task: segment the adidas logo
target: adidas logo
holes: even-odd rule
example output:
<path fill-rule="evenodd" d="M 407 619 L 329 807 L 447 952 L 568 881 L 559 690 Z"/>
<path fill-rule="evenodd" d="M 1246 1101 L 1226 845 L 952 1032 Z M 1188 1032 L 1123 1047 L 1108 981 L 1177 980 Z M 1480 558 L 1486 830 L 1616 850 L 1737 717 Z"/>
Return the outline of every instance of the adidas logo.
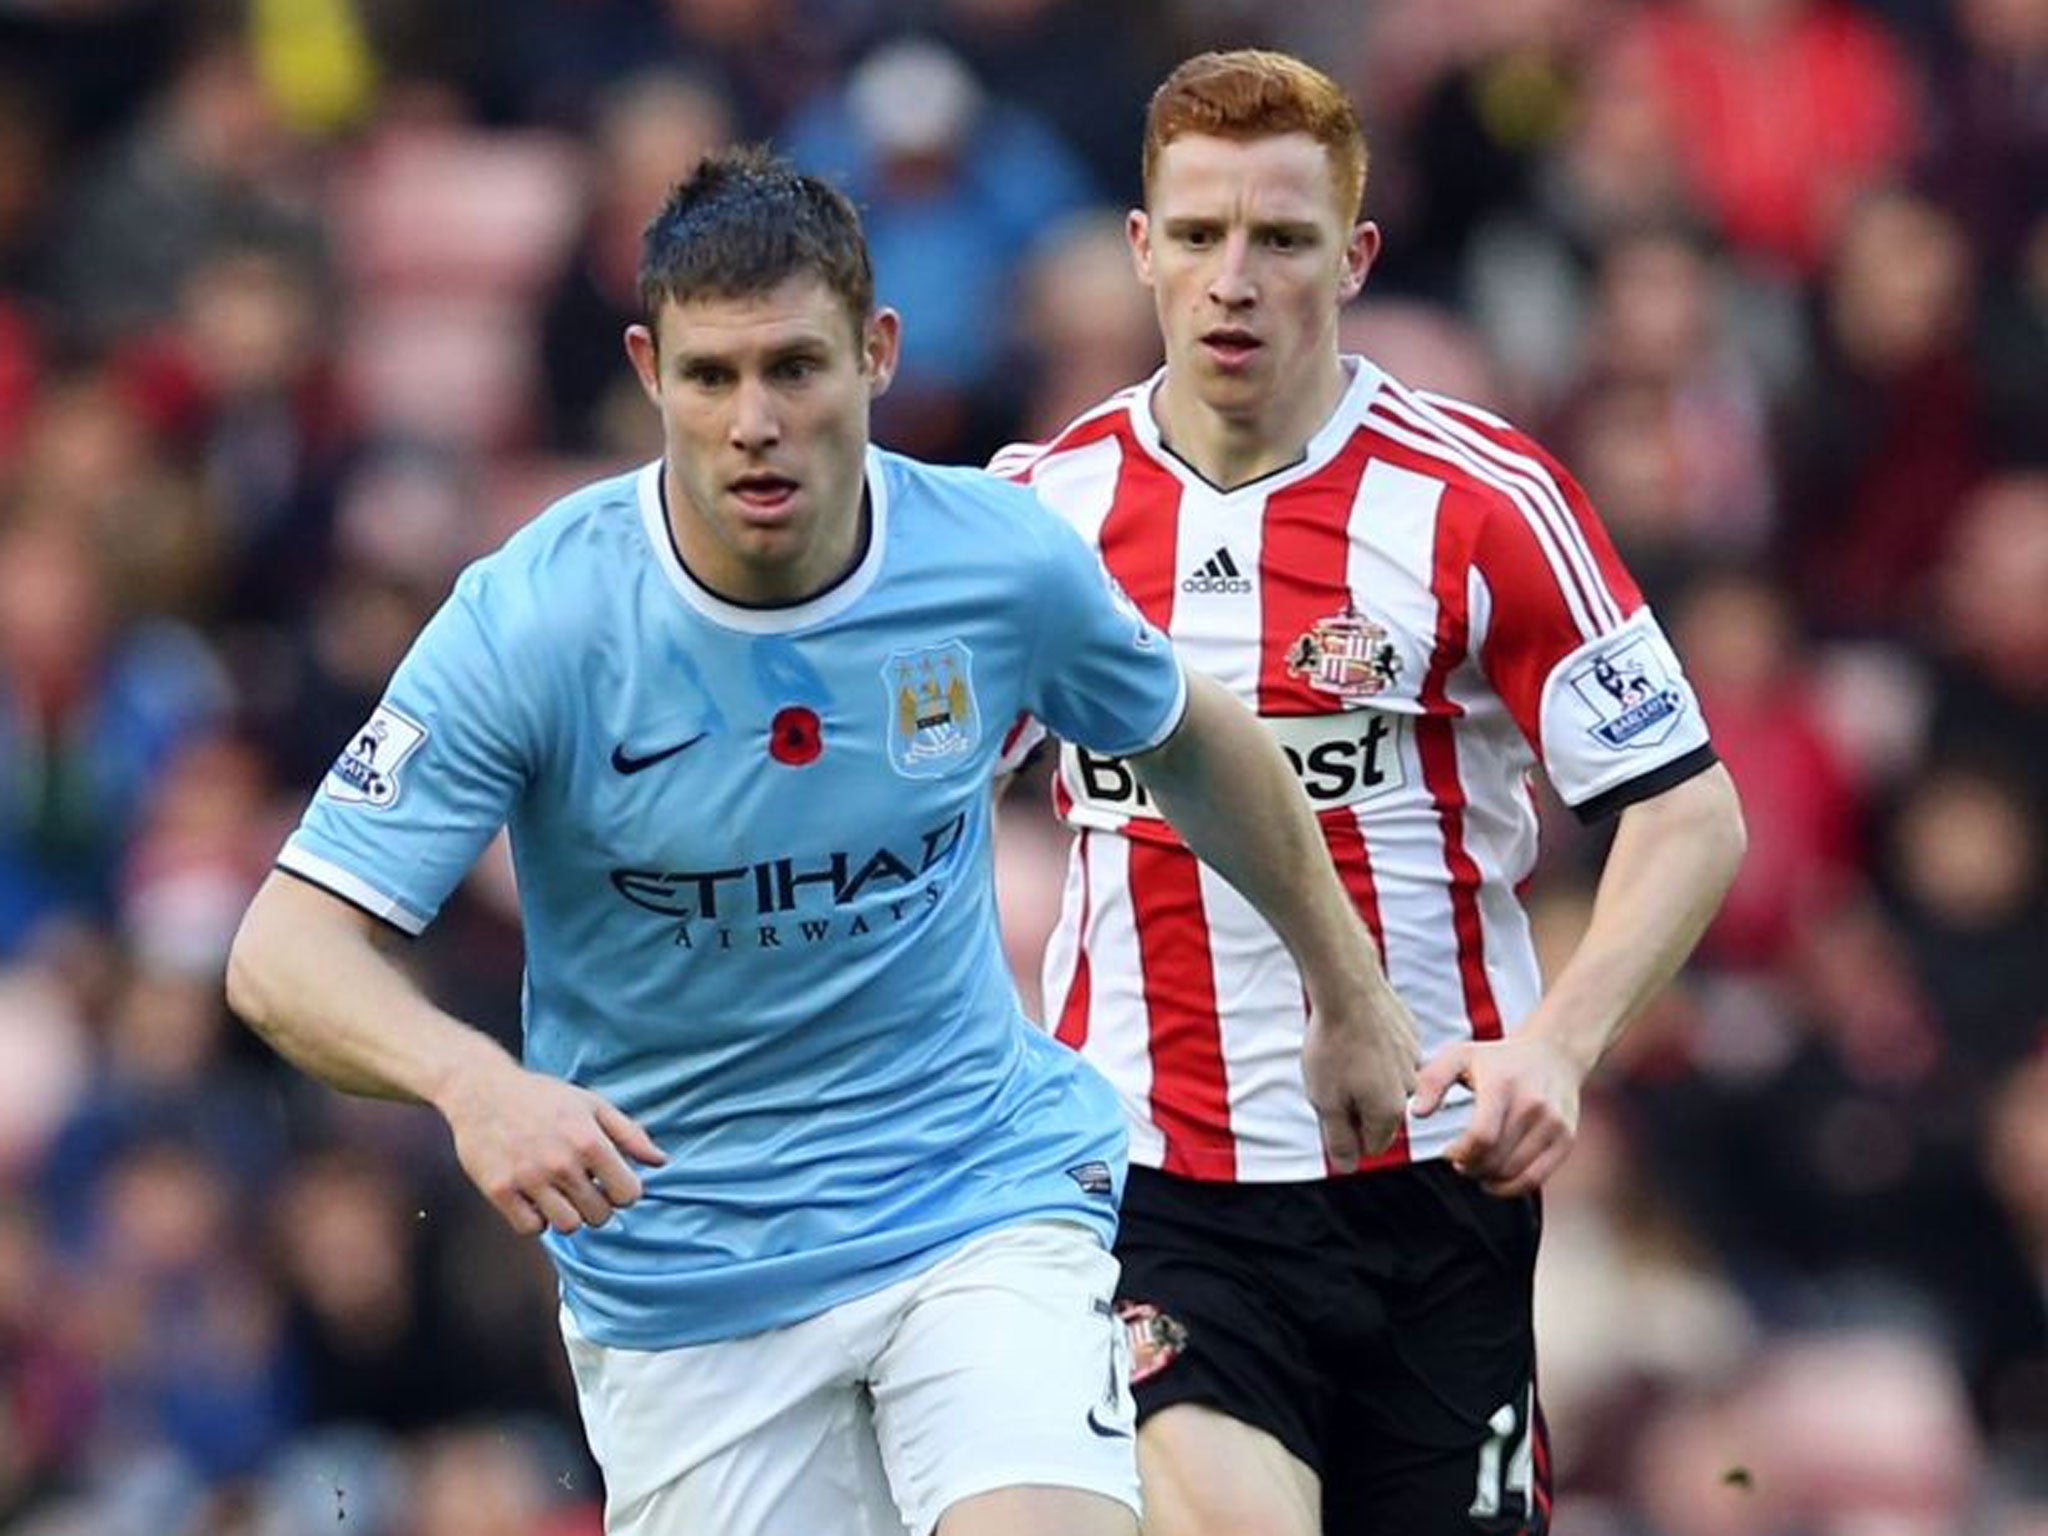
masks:
<path fill-rule="evenodd" d="M 1227 547 L 1220 547 L 1209 559 L 1182 580 L 1180 587 L 1183 592 L 1211 594 L 1243 594 L 1252 591 L 1252 581 L 1242 575 Z"/>

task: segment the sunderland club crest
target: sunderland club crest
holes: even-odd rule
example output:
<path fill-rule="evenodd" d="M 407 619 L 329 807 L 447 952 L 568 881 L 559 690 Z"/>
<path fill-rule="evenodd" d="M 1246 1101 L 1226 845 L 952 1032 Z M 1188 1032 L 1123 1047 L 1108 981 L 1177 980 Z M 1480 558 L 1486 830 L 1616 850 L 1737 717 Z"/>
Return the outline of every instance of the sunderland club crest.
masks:
<path fill-rule="evenodd" d="M 1383 627 L 1368 620 L 1348 604 L 1344 612 L 1321 619 L 1293 643 L 1285 657 L 1288 675 L 1305 679 L 1309 686 L 1350 702 L 1378 695 L 1396 682 L 1403 660 Z"/>
<path fill-rule="evenodd" d="M 891 653 L 881 672 L 889 700 L 889 757 L 896 772 L 910 778 L 936 778 L 956 769 L 973 751 L 981 740 L 981 719 L 973 688 L 970 650 L 957 638 L 935 647 Z"/>
<path fill-rule="evenodd" d="M 1121 1299 L 1115 1306 L 1115 1315 L 1123 1326 L 1130 1360 L 1130 1381 L 1134 1386 L 1164 1371 L 1187 1349 L 1189 1337 L 1186 1327 L 1178 1320 L 1149 1303 Z"/>

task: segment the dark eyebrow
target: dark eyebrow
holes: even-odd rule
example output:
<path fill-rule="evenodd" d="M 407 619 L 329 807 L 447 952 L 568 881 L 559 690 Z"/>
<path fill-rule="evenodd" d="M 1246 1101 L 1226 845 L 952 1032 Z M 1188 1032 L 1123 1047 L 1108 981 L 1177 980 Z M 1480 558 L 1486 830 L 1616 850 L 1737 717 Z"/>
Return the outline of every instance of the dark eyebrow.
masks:
<path fill-rule="evenodd" d="M 770 363 L 793 357 L 825 356 L 830 350 L 830 338 L 818 333 L 804 333 L 781 341 L 761 354 Z M 740 366 L 737 355 L 730 351 L 713 349 L 705 351 L 678 351 L 675 355 L 675 364 L 679 369 L 708 366 L 736 369 Z"/>
<path fill-rule="evenodd" d="M 704 367 L 730 368 L 734 365 L 729 355 L 717 352 L 685 352 L 679 350 L 673 354 L 672 363 L 676 371 L 680 373 Z"/>

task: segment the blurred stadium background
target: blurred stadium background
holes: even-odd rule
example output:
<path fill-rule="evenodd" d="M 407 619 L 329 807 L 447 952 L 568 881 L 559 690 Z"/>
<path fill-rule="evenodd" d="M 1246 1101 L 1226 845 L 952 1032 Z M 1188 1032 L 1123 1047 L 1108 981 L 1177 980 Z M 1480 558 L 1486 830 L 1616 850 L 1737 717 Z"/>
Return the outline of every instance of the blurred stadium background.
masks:
<path fill-rule="evenodd" d="M 337 1099 L 284 1071 L 223 1015 L 219 976 L 234 921 L 299 806 L 456 570 L 572 483 L 658 449 L 620 353 L 639 224 L 701 147 L 765 136 L 849 186 L 869 218 L 883 297 L 907 315 L 907 367 L 877 423 L 888 444 L 956 461 L 1038 433 L 1157 363 L 1151 319 L 1119 248 L 1147 92 L 1194 48 L 1264 42 L 1296 50 L 1344 79 L 1366 111 L 1387 254 L 1345 331 L 1392 370 L 1515 416 L 1584 479 L 1686 655 L 1749 808 L 1750 862 L 1690 973 L 1631 1034 L 1586 1106 L 1580 1150 L 1549 1192 L 1541 1339 L 1567 1536 L 2039 1536 L 2048 1531 L 2048 914 L 2042 873 L 2048 720 L 2048 0 L 26 0 L 0 0 L 0 1530 L 25 1536 L 592 1536 L 599 1512 L 554 1334 L 550 1276 L 466 1188 L 428 1114 Z M 519 944 L 502 861 L 482 868 L 413 956 L 437 997 L 508 1040 L 516 1034 Z M 1056 888 L 1058 836 L 1030 795 L 1012 797 L 1004 898 L 1027 999 Z M 1555 816 L 1533 905 L 1549 953 L 1573 941 L 1600 847 Z"/>

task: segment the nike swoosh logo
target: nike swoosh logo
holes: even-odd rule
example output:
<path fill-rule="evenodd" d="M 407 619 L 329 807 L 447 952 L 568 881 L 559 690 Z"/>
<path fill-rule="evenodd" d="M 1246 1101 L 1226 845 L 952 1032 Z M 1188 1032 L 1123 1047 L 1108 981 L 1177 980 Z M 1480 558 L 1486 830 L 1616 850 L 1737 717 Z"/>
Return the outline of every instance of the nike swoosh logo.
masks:
<path fill-rule="evenodd" d="M 658 764 L 676 755 L 704 739 L 708 732 L 700 732 L 689 739 L 643 756 L 632 756 L 627 753 L 623 744 L 615 746 L 610 759 L 612 768 L 622 775 L 632 775 Z"/>
<path fill-rule="evenodd" d="M 1102 1422 L 1098 1417 L 1098 1409 L 1091 1407 L 1087 1415 L 1087 1424 L 1090 1431 L 1102 1438 L 1119 1439 L 1132 1438 L 1132 1432 L 1128 1429 Z"/>

